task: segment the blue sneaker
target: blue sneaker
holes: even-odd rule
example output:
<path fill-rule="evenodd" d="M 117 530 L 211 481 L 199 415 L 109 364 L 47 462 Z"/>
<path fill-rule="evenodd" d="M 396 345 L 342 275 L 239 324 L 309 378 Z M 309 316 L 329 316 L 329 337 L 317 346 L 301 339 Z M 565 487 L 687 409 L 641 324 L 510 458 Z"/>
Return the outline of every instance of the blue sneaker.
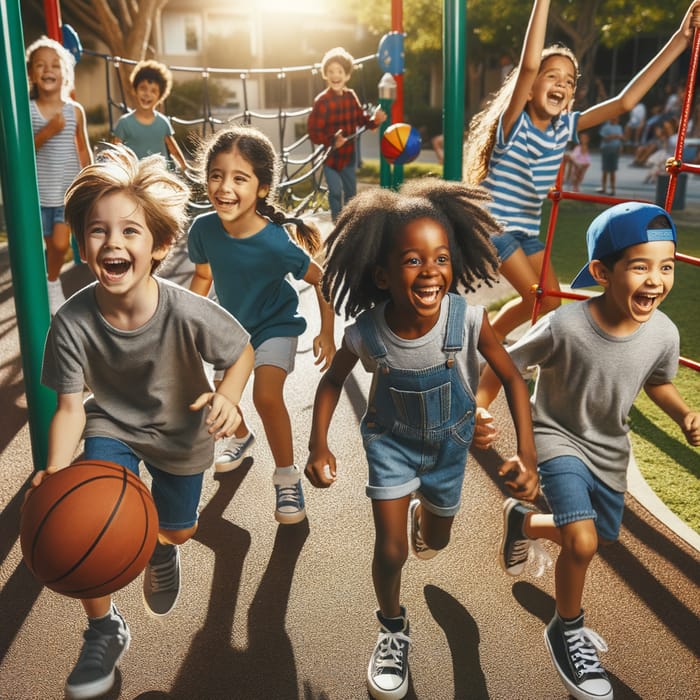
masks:
<path fill-rule="evenodd" d="M 232 471 L 239 467 L 247 456 L 247 454 L 255 441 L 255 435 L 251 430 L 246 437 L 240 438 L 231 438 L 227 447 L 215 461 L 215 471 L 221 473 Z"/>
<path fill-rule="evenodd" d="M 282 524 L 294 524 L 300 522 L 306 518 L 304 498 L 300 476 L 297 466 L 288 468 L 276 469 L 273 479 L 276 493 L 276 507 L 274 515 L 276 520 Z"/>

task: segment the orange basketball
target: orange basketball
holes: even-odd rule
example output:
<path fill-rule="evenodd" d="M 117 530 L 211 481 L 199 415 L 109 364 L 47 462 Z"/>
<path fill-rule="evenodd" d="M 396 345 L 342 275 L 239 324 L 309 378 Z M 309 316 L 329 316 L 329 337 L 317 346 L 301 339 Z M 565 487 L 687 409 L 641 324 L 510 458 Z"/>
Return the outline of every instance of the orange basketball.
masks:
<path fill-rule="evenodd" d="M 158 515 L 149 490 L 135 474 L 120 465 L 103 461 L 81 461 L 48 476 L 30 494 L 22 510 L 20 529 L 20 542 L 25 563 L 39 581 L 56 592 L 76 598 L 100 597 L 120 589 L 135 579 L 145 567 L 154 551 L 158 530 Z"/>

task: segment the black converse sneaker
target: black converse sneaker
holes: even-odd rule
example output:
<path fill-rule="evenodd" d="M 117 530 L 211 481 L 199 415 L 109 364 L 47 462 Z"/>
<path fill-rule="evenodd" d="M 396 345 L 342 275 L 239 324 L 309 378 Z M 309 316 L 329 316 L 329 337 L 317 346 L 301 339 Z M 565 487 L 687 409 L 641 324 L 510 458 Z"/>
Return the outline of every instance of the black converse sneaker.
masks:
<path fill-rule="evenodd" d="M 565 621 L 556 612 L 544 633 L 546 644 L 556 669 L 567 691 L 578 700 L 613 700 L 613 690 L 607 675 L 597 656 L 597 651 L 607 651 L 607 646 L 602 638 L 591 630 L 583 626 L 583 612 L 573 621 Z"/>
<path fill-rule="evenodd" d="M 422 507 L 419 499 L 414 499 L 410 502 L 409 509 L 409 514 L 411 529 L 411 547 L 416 557 L 425 560 L 431 559 L 437 555 L 439 551 L 429 547 L 424 541 L 421 534 L 420 525 L 420 515 L 417 516 L 416 512 L 419 507 Z"/>
<path fill-rule="evenodd" d="M 380 623 L 380 630 L 377 642 L 369 663 L 367 677 L 369 694 L 376 700 L 399 700 L 405 697 L 408 691 L 408 653 L 410 645 L 409 630 L 409 624 L 406 618 L 406 610 L 402 605 L 400 618 L 384 618 L 378 610 L 377 617 Z"/>
<path fill-rule="evenodd" d="M 522 531 L 527 513 L 535 511 L 533 507 L 513 498 L 509 498 L 504 501 L 503 508 L 503 523 L 504 527 L 501 543 L 499 560 L 502 568 L 506 573 L 512 576 L 517 576 L 521 574 L 527 562 L 532 542 Z"/>
<path fill-rule="evenodd" d="M 123 655 L 128 649 L 130 642 L 130 633 L 128 625 L 113 603 L 109 614 L 103 618 L 90 620 L 88 627 L 83 634 L 84 642 L 77 662 L 67 679 L 65 687 L 66 697 L 72 700 L 81 700 L 97 697 L 105 693 L 113 686 L 115 678 L 115 669 Z"/>
<path fill-rule="evenodd" d="M 180 593 L 181 577 L 179 551 L 177 545 L 163 544 L 159 542 L 144 572 L 143 587 L 143 597 L 146 608 L 152 614 L 159 617 L 169 614 L 175 606 Z"/>

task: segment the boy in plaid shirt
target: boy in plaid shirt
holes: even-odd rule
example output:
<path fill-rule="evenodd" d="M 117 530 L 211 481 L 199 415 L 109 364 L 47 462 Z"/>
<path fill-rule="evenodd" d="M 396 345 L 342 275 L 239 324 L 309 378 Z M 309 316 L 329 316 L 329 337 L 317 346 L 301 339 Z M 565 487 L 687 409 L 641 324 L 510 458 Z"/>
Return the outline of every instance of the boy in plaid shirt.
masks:
<path fill-rule="evenodd" d="M 386 120 L 387 115 L 381 108 L 377 108 L 371 118 L 363 108 L 355 92 L 346 86 L 351 76 L 353 68 L 353 57 L 343 48 L 337 47 L 328 51 L 324 56 L 321 63 L 322 75 L 328 87 L 315 98 L 314 105 L 308 119 L 308 133 L 312 143 L 334 148 L 327 157 L 324 167 L 324 174 L 328 185 L 329 201 L 332 219 L 336 220 L 343 204 L 356 194 L 356 184 L 354 142 L 352 138 L 358 128 L 363 126 L 374 129 Z"/>

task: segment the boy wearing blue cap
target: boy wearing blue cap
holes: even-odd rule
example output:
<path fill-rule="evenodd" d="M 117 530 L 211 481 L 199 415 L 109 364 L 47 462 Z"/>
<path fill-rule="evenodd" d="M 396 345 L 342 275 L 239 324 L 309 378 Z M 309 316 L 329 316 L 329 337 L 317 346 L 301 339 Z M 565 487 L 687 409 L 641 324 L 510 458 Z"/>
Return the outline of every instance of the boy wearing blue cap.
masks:
<path fill-rule="evenodd" d="M 603 293 L 585 301 L 568 304 L 545 316 L 508 350 L 518 368 L 539 367 L 537 382 L 531 403 L 541 489 L 552 514 L 536 513 L 531 506 L 511 498 L 504 501 L 504 530 L 499 560 L 506 573 L 517 576 L 525 567 L 532 540 L 545 538 L 561 546 L 555 569 L 556 612 L 545 631 L 545 641 L 557 671 L 570 694 L 581 700 L 606 700 L 613 697 L 612 687 L 596 653 L 608 649 L 600 636 L 585 627 L 581 605 L 586 572 L 599 544 L 617 540 L 622 518 L 627 467 L 630 456 L 627 416 L 641 389 L 678 424 L 690 445 L 700 446 L 700 413 L 690 410 L 672 383 L 678 367 L 679 335 L 673 322 L 657 308 L 673 287 L 676 239 L 675 225 L 667 212 L 656 205 L 632 202 L 616 205 L 596 217 L 587 231 L 588 262 L 572 282 L 572 287 L 603 286 Z M 494 373 L 486 366 L 477 395 L 477 405 L 488 409 L 500 386 Z M 473 445 L 484 448 L 493 441 L 493 429 L 476 434 Z"/>

